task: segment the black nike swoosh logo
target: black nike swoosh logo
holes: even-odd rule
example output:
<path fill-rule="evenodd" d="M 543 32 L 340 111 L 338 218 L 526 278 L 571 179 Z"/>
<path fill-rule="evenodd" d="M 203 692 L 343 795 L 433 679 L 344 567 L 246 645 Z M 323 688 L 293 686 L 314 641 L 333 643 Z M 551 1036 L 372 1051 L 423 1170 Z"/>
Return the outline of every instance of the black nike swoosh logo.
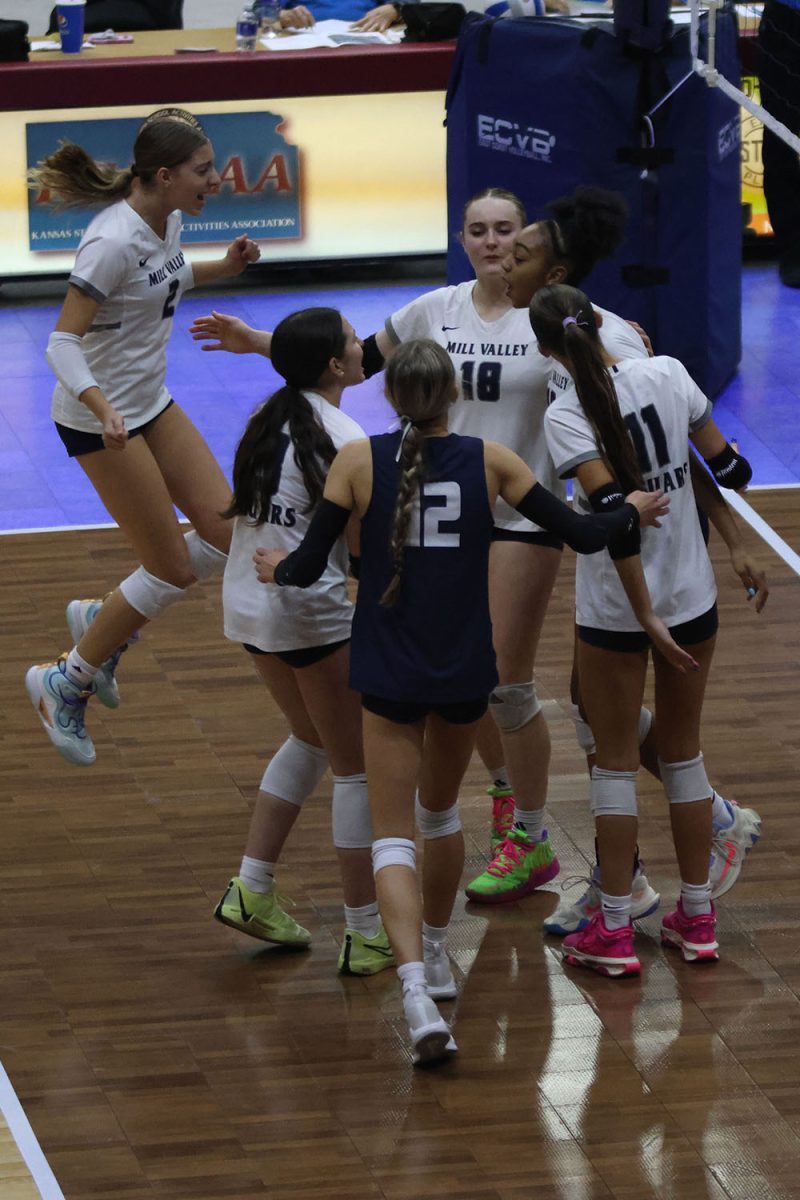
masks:
<path fill-rule="evenodd" d="M 442 332 L 450 331 L 455 330 L 461 327 L 456 326 L 453 326 L 453 327 L 443 325 L 442 328 Z"/>
<path fill-rule="evenodd" d="M 251 914 L 248 913 L 243 900 L 241 889 L 237 888 L 240 909 L 243 921 L 246 923 L 251 919 Z"/>
<path fill-rule="evenodd" d="M 147 257 L 142 259 L 139 259 L 139 266 L 140 268 L 144 268 L 147 264 L 150 256 Z"/>

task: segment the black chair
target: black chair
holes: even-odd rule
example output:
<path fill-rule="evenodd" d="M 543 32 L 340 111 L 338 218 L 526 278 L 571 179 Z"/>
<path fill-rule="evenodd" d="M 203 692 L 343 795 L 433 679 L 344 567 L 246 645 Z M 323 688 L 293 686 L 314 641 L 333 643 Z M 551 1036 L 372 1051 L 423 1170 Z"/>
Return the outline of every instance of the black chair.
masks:
<path fill-rule="evenodd" d="M 87 0 L 85 16 L 85 33 L 101 32 L 111 27 L 116 32 L 183 28 L 183 0 Z M 48 32 L 57 31 L 56 9 L 51 14 Z"/>

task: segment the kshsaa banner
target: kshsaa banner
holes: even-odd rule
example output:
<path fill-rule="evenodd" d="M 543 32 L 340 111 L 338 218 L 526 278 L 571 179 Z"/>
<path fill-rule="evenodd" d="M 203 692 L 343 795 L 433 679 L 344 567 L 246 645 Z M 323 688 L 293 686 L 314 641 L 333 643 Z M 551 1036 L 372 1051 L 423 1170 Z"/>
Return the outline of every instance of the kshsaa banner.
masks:
<path fill-rule="evenodd" d="M 298 148 L 288 143 L 282 133 L 283 117 L 266 112 L 202 115 L 202 124 L 214 148 L 216 166 L 222 181 L 218 195 L 212 196 L 199 218 L 185 217 L 181 241 L 185 244 L 228 242 L 245 232 L 257 239 L 302 239 Z M 132 163 L 134 139 L 143 121 L 136 118 L 26 123 L 27 162 L 29 170 L 66 140 L 82 146 L 96 161 L 111 162 L 123 169 Z M 53 205 L 57 198 L 43 190 L 29 192 L 29 246 L 32 251 L 68 250 L 76 248 L 96 209 L 59 209 Z"/>

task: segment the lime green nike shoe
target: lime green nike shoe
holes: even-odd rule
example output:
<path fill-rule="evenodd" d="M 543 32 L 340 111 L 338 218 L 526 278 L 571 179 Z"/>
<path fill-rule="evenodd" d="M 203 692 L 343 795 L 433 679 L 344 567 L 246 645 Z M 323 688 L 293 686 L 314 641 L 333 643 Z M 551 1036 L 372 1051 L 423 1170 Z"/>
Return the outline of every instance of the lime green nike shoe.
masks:
<path fill-rule="evenodd" d="M 222 923 L 260 940 L 288 946 L 305 947 L 311 943 L 311 933 L 295 921 L 280 905 L 293 903 L 274 891 L 264 894 L 252 891 L 237 877 L 233 877 L 214 912 L 215 918 Z"/>
<path fill-rule="evenodd" d="M 484 872 L 473 880 L 465 889 L 468 899 L 482 903 L 495 904 L 513 901 L 533 891 L 555 877 L 561 869 L 546 832 L 535 842 L 530 842 L 524 829 L 517 827 L 511 831 Z"/>
<path fill-rule="evenodd" d="M 338 961 L 338 972 L 347 975 L 363 976 L 374 975 L 396 964 L 386 931 L 381 927 L 373 938 L 367 938 L 356 930 L 345 929 L 344 938 Z"/>

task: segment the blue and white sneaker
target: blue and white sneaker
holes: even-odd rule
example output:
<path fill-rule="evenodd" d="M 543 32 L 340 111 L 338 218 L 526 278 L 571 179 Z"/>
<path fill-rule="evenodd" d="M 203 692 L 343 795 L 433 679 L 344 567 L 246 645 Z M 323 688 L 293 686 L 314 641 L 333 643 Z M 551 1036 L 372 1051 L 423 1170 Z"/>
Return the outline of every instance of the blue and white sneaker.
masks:
<path fill-rule="evenodd" d="M 737 881 L 747 855 L 759 839 L 761 831 L 761 818 L 755 810 L 741 807 L 734 801 L 725 800 L 732 817 L 731 825 L 724 828 L 713 825 L 710 877 L 713 900 L 727 893 Z"/>
<path fill-rule="evenodd" d="M 56 663 L 30 667 L 26 675 L 25 684 L 29 697 L 50 740 L 62 756 L 71 763 L 81 766 L 89 766 L 95 762 L 96 754 L 92 741 L 84 726 L 85 711 L 92 689 L 82 690 L 66 677 L 66 656 L 62 656 Z"/>
<path fill-rule="evenodd" d="M 120 702 L 120 695 L 115 673 L 120 658 L 132 641 L 138 640 L 138 632 L 105 660 L 98 670 L 94 680 L 97 698 L 108 709 L 118 709 Z M 67 624 L 75 646 L 78 643 L 96 617 L 103 603 L 102 598 L 70 601 L 66 609 Z"/>
<path fill-rule="evenodd" d="M 580 932 L 587 928 L 592 919 L 601 909 L 600 891 L 593 872 L 588 881 L 589 887 L 578 900 L 571 902 L 565 899 L 551 915 L 544 920 L 543 924 L 545 932 L 559 936 Z M 642 871 L 638 870 L 634 876 L 632 883 L 632 899 L 631 920 L 642 919 L 651 914 L 657 909 L 660 901 L 660 894 L 653 889 Z M 565 886 L 570 882 L 569 878 L 564 881 Z"/>

